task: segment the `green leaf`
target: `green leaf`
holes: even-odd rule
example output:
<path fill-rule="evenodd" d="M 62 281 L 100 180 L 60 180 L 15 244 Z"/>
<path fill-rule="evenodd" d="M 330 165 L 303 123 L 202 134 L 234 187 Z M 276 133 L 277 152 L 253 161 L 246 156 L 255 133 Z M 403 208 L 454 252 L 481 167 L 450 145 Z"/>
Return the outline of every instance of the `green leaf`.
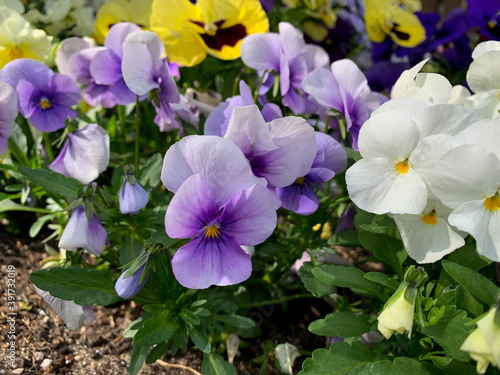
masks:
<path fill-rule="evenodd" d="M 159 243 L 163 244 L 166 248 L 170 248 L 173 246 L 177 243 L 181 241 L 181 239 L 174 239 L 169 237 L 165 232 L 166 231 L 156 231 L 150 238 L 145 241 L 145 247 L 150 246 L 154 244 Z"/>
<path fill-rule="evenodd" d="M 346 231 L 335 234 L 329 238 L 327 242 L 329 245 L 336 246 L 355 247 L 360 246 L 360 244 L 358 236 L 358 232 L 353 230 L 349 230 L 351 231 Z"/>
<path fill-rule="evenodd" d="M 342 338 L 348 338 L 362 335 L 370 330 L 371 326 L 369 322 L 369 317 L 364 315 L 355 315 L 354 313 L 344 312 L 336 312 L 326 315 L 325 319 L 320 319 L 313 322 L 308 327 L 309 331 L 317 335 L 328 336 L 339 336 Z"/>
<path fill-rule="evenodd" d="M 246 329 L 255 327 L 255 323 L 252 319 L 238 315 L 220 314 L 219 314 L 215 316 L 216 320 L 232 326 L 237 328 L 241 328 Z"/>
<path fill-rule="evenodd" d="M 213 352 L 203 353 L 203 361 L 202 365 L 201 370 L 204 375 L 235 375 L 236 371 L 235 367 L 231 364 L 223 359 L 219 354 Z"/>
<path fill-rule="evenodd" d="M 149 260 L 150 254 L 146 252 L 144 252 L 138 256 L 132 263 L 132 264 L 124 266 L 123 268 L 127 268 L 127 270 L 124 276 L 124 278 L 130 277 L 131 276 L 135 273 Z"/>
<path fill-rule="evenodd" d="M 353 160 L 356 161 L 360 160 L 362 158 L 359 152 L 356 151 L 349 147 L 345 146 L 343 146 L 343 147 L 347 154 L 348 158 Z"/>
<path fill-rule="evenodd" d="M 141 255 L 144 251 L 144 246 L 139 240 L 134 237 L 130 236 L 126 240 L 122 246 L 119 251 L 120 253 L 120 264 L 124 265 L 131 262 Z"/>
<path fill-rule="evenodd" d="M 79 181 L 72 178 L 68 178 L 59 173 L 42 169 L 33 169 L 26 167 L 18 167 L 18 171 L 34 184 L 40 186 L 49 191 L 63 196 L 69 198 L 78 198 L 79 189 L 83 187 L 83 184 Z"/>
<path fill-rule="evenodd" d="M 43 290 L 49 291 L 52 296 L 66 300 L 70 300 L 79 305 L 90 305 L 97 304 L 103 306 L 109 305 L 116 302 L 121 299 L 116 293 L 114 287 L 115 283 L 110 274 L 96 270 L 87 270 L 77 267 L 61 268 L 63 267 L 55 267 L 48 270 L 40 270 L 32 272 L 29 279 L 38 287 Z"/>
<path fill-rule="evenodd" d="M 397 290 L 400 284 L 399 282 L 392 278 L 390 278 L 386 275 L 382 273 L 378 272 L 368 272 L 364 274 L 364 277 L 369 280 L 387 287 L 393 292 Z"/>
<path fill-rule="evenodd" d="M 448 256 L 446 260 L 456 263 L 460 264 L 475 271 L 477 271 L 483 268 L 492 263 L 492 261 L 484 257 L 479 255 L 476 248 L 476 244 L 471 245 L 466 245 L 454 251 Z"/>
<path fill-rule="evenodd" d="M 167 341 L 172 337 L 178 326 L 171 320 L 172 314 L 168 310 L 156 313 L 149 319 L 145 321 L 142 328 L 138 330 L 134 337 L 134 345 L 139 346 L 149 346 L 162 343 L 162 342 Z"/>
<path fill-rule="evenodd" d="M 147 356 L 149 351 L 149 347 L 147 346 L 134 346 L 133 350 L 132 350 L 130 363 L 129 368 L 129 375 L 137 375 L 140 370 Z"/>
<path fill-rule="evenodd" d="M 311 262 L 306 262 L 300 269 L 300 278 L 302 282 L 308 291 L 312 293 L 316 297 L 321 297 L 327 294 L 331 289 L 331 284 L 323 282 L 316 277 L 311 273 L 313 266 Z"/>
<path fill-rule="evenodd" d="M 183 322 L 184 321 L 179 321 L 179 327 L 174 334 L 173 339 L 171 350 L 171 356 L 175 356 L 180 347 L 181 348 L 182 348 L 184 352 L 187 350 L 188 339 L 188 335 L 187 331 L 186 326 Z"/>
<path fill-rule="evenodd" d="M 146 363 L 148 364 L 152 364 L 162 357 L 167 351 L 170 343 L 167 341 L 164 342 L 159 344 L 154 347 L 149 354 L 146 359 Z"/>
<path fill-rule="evenodd" d="M 364 278 L 364 272 L 355 267 L 350 267 L 336 266 L 322 266 L 313 268 L 311 272 L 317 278 L 322 281 L 337 286 L 350 288 L 355 292 L 361 294 L 366 294 L 379 297 L 382 301 L 384 299 L 374 283 Z"/>
<path fill-rule="evenodd" d="M 303 363 L 303 368 L 299 375 L 322 375 L 345 374 L 353 375 L 358 374 L 369 367 L 375 359 L 375 354 L 369 349 L 361 343 L 355 342 L 350 345 L 345 342 L 338 342 L 331 345 L 329 349 L 318 349 L 314 351 L 311 358 L 307 358 Z"/>
<path fill-rule="evenodd" d="M 489 280 L 475 271 L 461 265 L 443 259 L 442 264 L 447 273 L 459 284 L 463 286 L 467 291 L 480 300 L 488 305 L 492 305 L 494 301 L 495 296 L 499 289 Z"/>
<path fill-rule="evenodd" d="M 179 315 L 183 321 L 184 319 L 184 321 L 189 324 L 198 325 L 200 324 L 200 321 L 197 315 L 194 314 L 191 310 L 187 309 L 183 309 L 180 313 Z"/>
<path fill-rule="evenodd" d="M 472 320 L 471 318 L 467 317 L 467 313 L 463 310 L 456 310 L 454 306 L 443 306 L 438 312 L 436 308 L 432 309 L 429 315 L 435 312 L 442 316 L 439 319 L 435 324 L 427 325 L 422 329 L 422 333 L 431 337 L 453 357 L 458 360 L 465 361 L 469 360 L 469 356 L 466 352 L 459 350 L 462 344 L 475 327 L 469 324 Z"/>
<path fill-rule="evenodd" d="M 157 153 L 150 157 L 146 165 L 139 170 L 138 179 L 141 185 L 144 186 L 148 185 L 152 187 L 155 187 L 159 185 L 163 160 L 161 153 Z"/>
<path fill-rule="evenodd" d="M 408 375 L 422 375 L 433 374 L 430 372 L 416 360 L 405 357 L 397 357 L 394 361 L 388 360 L 377 361 L 373 363 L 370 367 L 363 371 L 358 374 L 363 375 L 399 375 L 403 374 Z M 437 369 L 435 370 L 439 373 Z"/>
<path fill-rule="evenodd" d="M 484 312 L 483 304 L 475 297 L 466 290 L 463 286 L 459 285 L 455 290 L 455 294 L 456 304 L 457 308 L 465 310 L 472 316 L 476 318 L 482 315 Z"/>
<path fill-rule="evenodd" d="M 359 233 L 359 239 L 363 247 L 373 252 L 375 257 L 384 262 L 388 263 L 396 272 L 401 279 L 403 278 L 403 274 L 402 265 L 407 257 L 407 253 L 401 240 L 386 234 L 369 232 L 362 230 Z"/>
<path fill-rule="evenodd" d="M 190 330 L 189 336 L 194 343 L 201 351 L 205 353 L 209 353 L 211 350 L 211 345 L 208 337 L 204 330 L 198 326 L 193 326 Z"/>
<path fill-rule="evenodd" d="M 45 223 L 53 219 L 54 219 L 55 215 L 46 215 L 39 217 L 32 225 L 29 230 L 29 236 L 32 238 L 36 237 L 42 228 Z"/>

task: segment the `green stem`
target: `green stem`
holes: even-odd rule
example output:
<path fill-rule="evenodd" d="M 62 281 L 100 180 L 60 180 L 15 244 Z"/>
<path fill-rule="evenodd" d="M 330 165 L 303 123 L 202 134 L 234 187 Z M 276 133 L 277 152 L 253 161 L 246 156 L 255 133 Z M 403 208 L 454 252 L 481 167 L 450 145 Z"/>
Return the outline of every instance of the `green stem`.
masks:
<path fill-rule="evenodd" d="M 261 306 L 276 304 L 280 304 L 285 302 L 288 301 L 303 298 L 311 298 L 311 294 L 307 293 L 302 293 L 304 294 L 298 294 L 273 300 L 265 300 L 252 303 L 250 303 L 239 305 L 239 308 L 251 308 Z"/>
<path fill-rule="evenodd" d="M 139 161 L 139 156 L 140 136 L 140 118 L 139 120 L 140 112 L 140 107 L 139 96 L 136 96 L 135 127 L 135 157 L 134 164 L 136 173 L 138 173 Z"/>
<path fill-rule="evenodd" d="M 45 132 L 43 132 L 43 137 L 47 152 L 49 159 L 49 160 L 51 163 L 54 159 L 54 155 L 51 142 L 49 137 L 49 133 Z"/>
<path fill-rule="evenodd" d="M 324 131 L 325 134 L 328 134 L 329 127 L 330 115 L 327 115 L 325 122 L 325 126 Z"/>
<path fill-rule="evenodd" d="M 264 78 L 269 72 L 269 70 L 265 70 L 262 75 L 259 82 L 253 97 L 254 102 L 257 102 L 258 95 L 261 87 L 263 83 Z"/>
<path fill-rule="evenodd" d="M 312 252 L 308 249 L 306 248 L 305 250 L 309 255 L 311 259 L 311 264 L 312 262 L 313 266 L 316 266 L 317 264 L 317 262 L 315 257 Z"/>

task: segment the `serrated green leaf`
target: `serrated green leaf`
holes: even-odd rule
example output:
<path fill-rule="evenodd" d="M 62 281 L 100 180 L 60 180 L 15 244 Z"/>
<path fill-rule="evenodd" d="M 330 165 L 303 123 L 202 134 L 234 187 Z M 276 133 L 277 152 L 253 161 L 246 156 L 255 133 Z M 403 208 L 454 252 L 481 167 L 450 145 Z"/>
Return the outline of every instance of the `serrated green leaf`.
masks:
<path fill-rule="evenodd" d="M 331 289 L 331 284 L 323 282 L 316 277 L 311 273 L 313 266 L 311 262 L 307 262 L 302 265 L 299 272 L 301 281 L 309 292 L 310 292 L 316 297 L 321 297 L 327 294 Z"/>
<path fill-rule="evenodd" d="M 397 357 L 394 361 L 388 360 L 376 361 L 368 368 L 359 373 L 359 375 L 399 375 L 403 374 L 408 375 L 431 375 L 432 373 L 427 370 L 422 364 L 415 360 L 405 357 Z"/>
<path fill-rule="evenodd" d="M 384 262 L 388 263 L 396 272 L 401 279 L 403 278 L 403 274 L 402 265 L 407 257 L 407 253 L 401 240 L 398 239 L 387 234 L 368 232 L 362 229 L 358 234 L 360 242 L 364 248 L 373 252 L 375 257 Z"/>
<path fill-rule="evenodd" d="M 443 306 L 439 311 L 440 317 L 435 324 L 427 325 L 422 329 L 422 333 L 431 337 L 451 355 L 455 359 L 463 361 L 467 361 L 470 357 L 466 352 L 459 350 L 462 344 L 475 327 L 475 326 L 467 324 L 473 320 L 467 316 L 467 313 L 463 310 L 456 310 L 454 306 Z"/>
<path fill-rule="evenodd" d="M 134 337 L 134 345 L 143 346 L 149 346 L 162 343 L 164 341 L 168 341 L 172 337 L 178 326 L 171 319 L 171 313 L 168 311 L 162 311 L 156 313 L 149 319 L 144 322 L 142 328 L 138 330 Z"/>
<path fill-rule="evenodd" d="M 336 246 L 355 247 L 360 246 L 360 244 L 358 236 L 358 232 L 353 230 L 349 230 L 351 231 L 346 231 L 335 234 L 329 238 L 327 242 L 329 245 Z"/>
<path fill-rule="evenodd" d="M 480 300 L 488 305 L 492 305 L 496 294 L 498 292 L 499 288 L 487 278 L 468 268 L 453 262 L 445 260 L 443 260 L 442 264 L 447 273 L 459 284 L 463 286 L 467 291 Z"/>
<path fill-rule="evenodd" d="M 338 336 L 342 338 L 348 338 L 362 335 L 370 330 L 371 326 L 368 316 L 360 315 L 355 315 L 354 313 L 344 312 L 335 312 L 326 315 L 324 319 L 320 319 L 313 322 L 308 327 L 309 331 L 317 335 L 328 336 Z"/>
<path fill-rule="evenodd" d="M 194 314 L 191 310 L 187 309 L 183 309 L 180 313 L 179 315 L 183 321 L 184 319 L 184 321 L 189 324 L 198 325 L 200 324 L 200 321 L 197 315 Z"/>
<path fill-rule="evenodd" d="M 215 316 L 216 320 L 232 326 L 237 328 L 241 328 L 246 329 L 255 327 L 255 323 L 252 319 L 238 315 L 220 314 L 219 314 Z"/>
<path fill-rule="evenodd" d="M 147 346 L 134 346 L 133 350 L 132 350 L 130 363 L 129 368 L 129 375 L 137 375 L 141 368 L 147 356 L 149 351 L 149 347 Z"/>
<path fill-rule="evenodd" d="M 18 167 L 18 172 L 25 176 L 30 181 L 34 184 L 40 186 L 53 193 L 61 195 L 68 198 L 77 198 L 79 190 L 84 185 L 79 181 L 72 178 L 68 178 L 59 173 L 42 169 L 33 169 L 26 167 Z"/>
<path fill-rule="evenodd" d="M 193 326 L 190 330 L 189 335 L 191 339 L 194 343 L 201 351 L 205 353 L 209 353 L 211 350 L 211 345 L 208 337 L 206 333 L 203 329 L 198 326 Z"/>
<path fill-rule="evenodd" d="M 55 267 L 48 270 L 40 270 L 32 272 L 29 279 L 38 287 L 43 290 L 49 291 L 52 296 L 66 300 L 70 300 L 79 305 L 90 305 L 97 304 L 103 306 L 109 305 L 116 302 L 121 299 L 116 293 L 114 286 L 115 282 L 109 273 L 93 270 L 87 270 L 77 267 L 61 268 L 63 267 Z"/>
<path fill-rule="evenodd" d="M 156 362 L 156 360 L 160 359 L 167 351 L 170 344 L 167 340 L 164 342 L 159 344 L 154 347 L 150 352 L 146 359 L 146 363 L 148 364 L 152 364 Z"/>
<path fill-rule="evenodd" d="M 346 287 L 351 289 L 357 293 L 370 295 L 379 297 L 382 301 L 384 299 L 374 283 L 364 278 L 364 272 L 355 267 L 331 266 L 320 266 L 312 269 L 312 274 L 320 280 L 326 283 L 341 287 Z"/>
<path fill-rule="evenodd" d="M 355 342 L 351 345 L 345 342 L 338 342 L 331 345 L 329 349 L 318 349 L 314 351 L 311 358 L 306 359 L 303 363 L 303 368 L 298 375 L 323 375 L 346 374 L 353 375 L 358 374 L 370 366 L 376 357 L 372 351 L 362 344 Z"/>
<path fill-rule="evenodd" d="M 213 352 L 203 353 L 203 361 L 202 365 L 201 370 L 204 375 L 235 375 L 236 371 L 235 367 L 231 364 L 223 359 L 219 354 Z"/>

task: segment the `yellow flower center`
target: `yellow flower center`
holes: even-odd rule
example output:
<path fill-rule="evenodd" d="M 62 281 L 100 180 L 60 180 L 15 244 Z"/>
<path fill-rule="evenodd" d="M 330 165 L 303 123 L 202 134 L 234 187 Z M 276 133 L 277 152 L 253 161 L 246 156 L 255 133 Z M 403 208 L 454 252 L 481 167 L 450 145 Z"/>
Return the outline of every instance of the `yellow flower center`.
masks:
<path fill-rule="evenodd" d="M 204 25 L 204 29 L 206 33 L 207 34 L 211 36 L 215 36 L 217 32 L 218 28 L 219 27 L 212 23 L 208 24 L 206 24 Z"/>
<path fill-rule="evenodd" d="M 24 55 L 24 54 L 23 50 L 16 46 L 10 50 L 9 54 L 12 59 L 18 59 L 23 57 Z"/>
<path fill-rule="evenodd" d="M 422 222 L 425 224 L 434 226 L 437 222 L 437 218 L 435 212 L 435 210 L 432 210 L 432 211 L 422 216 Z"/>
<path fill-rule="evenodd" d="M 40 100 L 40 104 L 41 108 L 45 110 L 45 109 L 49 109 L 51 107 L 51 103 L 50 102 L 47 98 L 44 97 Z"/>
<path fill-rule="evenodd" d="M 296 179 L 295 182 L 295 183 L 299 185 L 303 185 L 305 180 L 304 177 L 300 177 Z"/>
<path fill-rule="evenodd" d="M 487 210 L 492 211 L 496 211 L 500 209 L 500 197 L 498 191 L 494 196 L 486 198 L 484 202 L 484 205 Z"/>
<path fill-rule="evenodd" d="M 490 20 L 489 22 L 488 20 L 487 26 L 490 28 L 494 28 L 497 24 L 498 23 L 494 20 Z"/>
<path fill-rule="evenodd" d="M 407 173 L 409 169 L 409 167 L 407 159 L 406 160 L 399 162 L 395 167 L 395 169 L 398 173 L 403 175 Z"/>
<path fill-rule="evenodd" d="M 213 225 L 209 227 L 207 225 L 205 228 L 205 237 L 214 238 L 219 236 L 220 231 L 218 227 L 214 224 Z"/>

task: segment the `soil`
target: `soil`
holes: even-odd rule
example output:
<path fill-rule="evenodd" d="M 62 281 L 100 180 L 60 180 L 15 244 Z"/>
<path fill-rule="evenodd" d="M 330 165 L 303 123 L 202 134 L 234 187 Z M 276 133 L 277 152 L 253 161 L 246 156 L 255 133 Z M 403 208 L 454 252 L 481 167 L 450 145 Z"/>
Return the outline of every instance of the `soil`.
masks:
<path fill-rule="evenodd" d="M 94 306 L 95 319 L 91 324 L 86 324 L 78 331 L 71 331 L 36 292 L 29 278 L 30 272 L 41 268 L 44 260 L 48 257 L 43 244 L 28 238 L 17 238 L 0 234 L 0 285 L 2 292 L 0 299 L 0 345 L 3 357 L 9 347 L 7 336 L 9 328 L 7 322 L 8 313 L 7 268 L 10 264 L 16 268 L 16 313 L 15 319 L 16 339 L 16 368 L 7 367 L 7 360 L 0 357 L 0 373 L 21 374 L 55 374 L 88 375 L 101 374 L 114 375 L 128 374 L 128 366 L 133 345 L 131 338 L 123 338 L 122 331 L 142 313 L 132 302 L 123 302 L 107 307 Z M 250 345 L 241 348 L 234 361 L 238 375 L 258 374 L 261 366 L 251 361 L 263 353 L 261 346 L 267 339 L 281 343 L 288 342 L 296 346 L 299 350 L 310 351 L 326 346 L 325 338 L 313 335 L 307 329 L 309 323 L 331 312 L 331 308 L 321 299 L 300 299 L 288 303 L 288 308 L 285 314 L 279 305 L 264 306 L 249 313 L 250 317 L 262 324 L 262 334 L 258 339 L 245 341 Z M 187 352 L 172 358 L 167 353 L 162 359 L 166 364 L 144 365 L 139 375 L 155 374 L 184 375 L 193 372 L 172 367 L 167 364 L 183 365 L 201 373 L 202 354 L 195 348 L 190 348 Z M 294 374 L 301 370 L 303 360 L 308 356 L 302 355 L 294 363 Z M 273 365 L 269 365 L 264 374 L 280 374 Z"/>

